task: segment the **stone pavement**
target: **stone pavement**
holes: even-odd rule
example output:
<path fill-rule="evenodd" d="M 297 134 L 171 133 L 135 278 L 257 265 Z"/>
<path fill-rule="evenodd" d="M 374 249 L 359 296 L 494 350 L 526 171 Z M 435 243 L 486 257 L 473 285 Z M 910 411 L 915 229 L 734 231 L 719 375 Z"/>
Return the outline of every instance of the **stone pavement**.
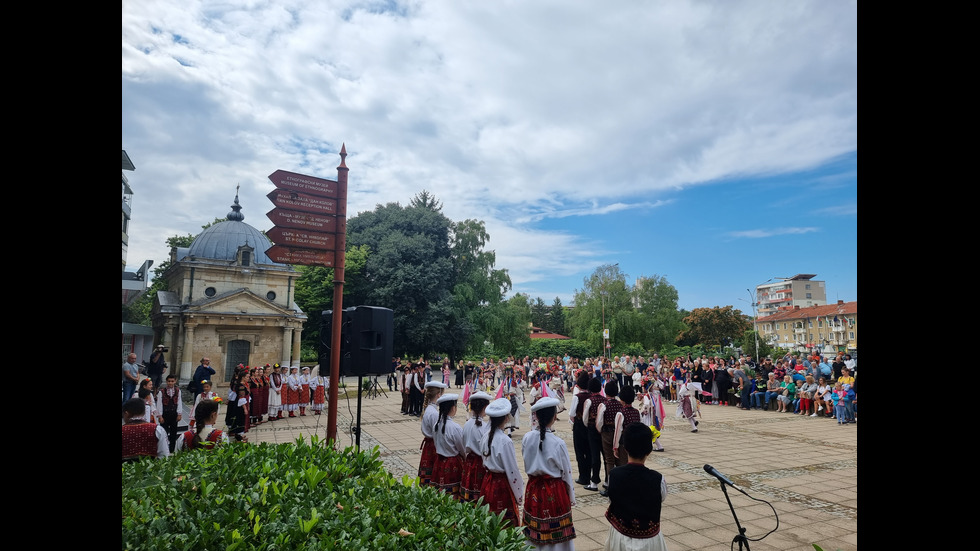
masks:
<path fill-rule="evenodd" d="M 702 469 L 708 463 L 744 490 L 750 498 L 728 487 L 734 510 L 748 538 L 756 539 L 779 527 L 762 541 L 750 541 L 753 551 L 812 551 L 814 542 L 826 551 L 857 549 L 857 424 L 839 426 L 835 420 L 711 405 L 703 406 L 698 433 L 691 433 L 687 422 L 673 418 L 675 404 L 665 404 L 669 415 L 661 437 L 665 453 L 652 453 L 646 465 L 664 474 L 669 490 L 662 512 L 662 531 L 671 551 L 704 550 L 729 550 L 738 529 L 719 482 Z M 401 394 L 389 391 L 380 376 L 385 395 L 372 398 L 362 394 L 360 447 L 366 450 L 378 445 L 385 467 L 395 476 L 417 475 L 421 437 L 418 418 L 400 414 Z M 577 505 L 572 510 L 576 531 L 575 548 L 579 551 L 604 549 L 609 525 L 604 516 L 609 500 L 576 484 Z M 326 437 L 327 412 L 315 417 L 308 408 L 305 416 L 254 426 L 247 435 L 250 442 L 293 443 L 300 435 Z M 356 440 L 350 429 L 356 417 L 357 394 L 352 390 L 348 399 L 341 388 L 337 418 L 338 446 L 353 446 Z M 572 435 L 566 411 L 561 413 L 555 428 L 573 454 Z M 530 422 L 526 412 L 513 438 L 522 472 L 521 437 L 529 430 Z M 356 378 L 347 378 L 347 389 L 356 389 Z M 466 418 L 462 411 L 454 418 L 461 426 Z M 578 467 L 573 456 L 572 463 L 576 477 Z M 566 393 L 566 403 L 570 406 L 571 396 Z M 460 393 L 459 388 L 446 391 Z"/>

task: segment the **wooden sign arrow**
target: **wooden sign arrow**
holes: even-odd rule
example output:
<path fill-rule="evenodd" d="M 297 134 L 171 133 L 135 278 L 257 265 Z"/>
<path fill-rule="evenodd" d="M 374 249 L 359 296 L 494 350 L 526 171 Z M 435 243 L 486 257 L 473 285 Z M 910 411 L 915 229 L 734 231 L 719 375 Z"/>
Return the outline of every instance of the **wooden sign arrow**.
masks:
<path fill-rule="evenodd" d="M 277 188 L 290 190 L 307 193 L 323 197 L 337 198 L 339 194 L 338 182 L 331 180 L 323 179 L 282 170 L 277 170 L 268 177 Z"/>
<path fill-rule="evenodd" d="M 267 195 L 275 206 L 285 209 L 312 213 L 317 214 L 337 214 L 337 200 L 298 192 L 284 189 L 275 189 Z"/>
<path fill-rule="evenodd" d="M 287 264 L 310 265 L 316 265 L 328 267 L 334 267 L 335 253 L 332 251 L 324 251 L 287 247 L 275 245 L 265 251 L 269 258 L 276 262 Z"/>
<path fill-rule="evenodd" d="M 339 216 L 308 213 L 294 211 L 277 208 L 275 208 L 266 215 L 277 226 L 287 228 L 301 229 L 324 233 L 336 233 L 337 229 Z"/>
<path fill-rule="evenodd" d="M 331 251 L 335 250 L 336 238 L 334 234 L 313 232 L 302 230 L 283 228 L 276 226 L 266 232 L 267 236 L 276 244 L 286 246 Z"/>

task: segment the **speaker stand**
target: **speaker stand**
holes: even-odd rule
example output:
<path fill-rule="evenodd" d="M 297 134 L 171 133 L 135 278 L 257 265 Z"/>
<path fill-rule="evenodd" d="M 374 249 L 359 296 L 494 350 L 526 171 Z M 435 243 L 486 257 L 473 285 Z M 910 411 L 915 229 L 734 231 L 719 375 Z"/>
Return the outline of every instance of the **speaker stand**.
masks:
<path fill-rule="evenodd" d="M 373 399 L 378 397 L 379 393 L 384 395 L 386 399 L 388 398 L 386 392 L 381 388 L 376 375 L 372 379 L 371 385 L 367 393 L 369 398 Z"/>

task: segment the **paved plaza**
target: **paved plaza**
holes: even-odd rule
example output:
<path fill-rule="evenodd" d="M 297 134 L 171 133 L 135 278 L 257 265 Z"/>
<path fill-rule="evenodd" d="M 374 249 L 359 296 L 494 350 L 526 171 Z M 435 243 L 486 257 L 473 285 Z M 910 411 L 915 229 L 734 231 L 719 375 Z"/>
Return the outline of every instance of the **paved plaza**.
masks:
<path fill-rule="evenodd" d="M 703 406 L 698 433 L 691 433 L 688 422 L 673 418 L 675 404 L 667 404 L 668 418 L 660 440 L 667 451 L 652 454 L 646 465 L 664 474 L 669 489 L 662 513 L 662 530 L 671 551 L 704 550 L 728 550 L 738 529 L 719 482 L 702 469 L 708 463 L 746 491 L 750 498 L 728 487 L 735 513 L 749 538 L 758 538 L 777 527 L 766 539 L 749 543 L 754 551 L 812 551 L 814 542 L 826 551 L 857 549 L 857 424 L 838 425 L 835 420 L 711 405 Z M 383 377 L 378 377 L 385 393 L 375 398 L 362 395 L 360 447 L 366 450 L 378 446 L 386 468 L 395 476 L 417 475 L 421 438 L 419 418 L 400 414 L 401 394 L 387 391 Z M 572 511 L 576 531 L 575 548 L 579 551 L 603 549 L 609 526 L 604 516 L 609 500 L 576 484 L 576 505 Z M 326 435 L 327 412 L 315 417 L 308 407 L 306 416 L 253 426 L 247 436 L 250 442 L 293 443 L 299 436 Z M 356 439 L 350 430 L 356 416 L 357 394 L 352 390 L 348 399 L 341 388 L 338 411 L 338 442 L 340 447 L 353 446 Z M 578 468 L 574 458 L 571 427 L 565 410 L 554 427 L 572 454 L 573 476 L 577 478 Z M 518 462 L 523 473 L 521 438 L 530 428 L 527 412 L 521 421 L 522 429 L 514 434 Z M 356 389 L 356 378 L 347 378 L 347 389 Z M 462 411 L 454 418 L 461 426 L 466 418 Z M 571 404 L 571 394 L 566 392 L 566 406 Z"/>

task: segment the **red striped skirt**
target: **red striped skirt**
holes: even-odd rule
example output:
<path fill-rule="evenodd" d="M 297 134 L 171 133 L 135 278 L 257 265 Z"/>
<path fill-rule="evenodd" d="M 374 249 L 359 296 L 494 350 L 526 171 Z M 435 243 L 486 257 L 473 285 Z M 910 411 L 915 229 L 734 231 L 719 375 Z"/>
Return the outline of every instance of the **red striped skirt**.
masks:
<path fill-rule="evenodd" d="M 482 485 L 487 471 L 483 464 L 483 460 L 481 455 L 472 452 L 468 452 L 464 464 L 462 476 L 460 483 L 460 497 L 463 502 L 476 502 L 481 496 Z"/>
<path fill-rule="evenodd" d="M 299 393 L 298 389 L 295 390 L 288 386 L 289 385 L 284 385 L 285 389 L 285 399 L 284 404 L 288 405 L 299 404 Z"/>
<path fill-rule="evenodd" d="M 571 504 L 567 485 L 563 479 L 544 476 L 530 476 L 526 488 L 523 518 L 525 535 L 530 543 L 536 546 L 561 543 L 575 538 L 575 531 L 572 521 Z"/>
<path fill-rule="evenodd" d="M 432 475 L 433 485 L 439 490 L 451 495 L 455 499 L 460 499 L 460 483 L 463 471 L 463 460 L 458 456 L 447 457 L 437 454 L 437 460 Z"/>
<path fill-rule="evenodd" d="M 434 468 L 438 458 L 435 448 L 434 441 L 431 437 L 425 437 L 420 447 L 421 451 L 421 455 L 419 467 L 419 471 L 420 485 L 432 485 L 432 477 Z"/>
<path fill-rule="evenodd" d="M 300 386 L 299 393 L 298 402 L 301 406 L 305 406 L 309 404 L 311 400 L 310 389 L 309 384 L 303 384 Z"/>
<path fill-rule="evenodd" d="M 489 511 L 495 514 L 504 511 L 504 519 L 513 527 L 520 526 L 517 502 L 505 473 L 486 470 L 481 491 L 484 503 L 489 506 Z"/>

